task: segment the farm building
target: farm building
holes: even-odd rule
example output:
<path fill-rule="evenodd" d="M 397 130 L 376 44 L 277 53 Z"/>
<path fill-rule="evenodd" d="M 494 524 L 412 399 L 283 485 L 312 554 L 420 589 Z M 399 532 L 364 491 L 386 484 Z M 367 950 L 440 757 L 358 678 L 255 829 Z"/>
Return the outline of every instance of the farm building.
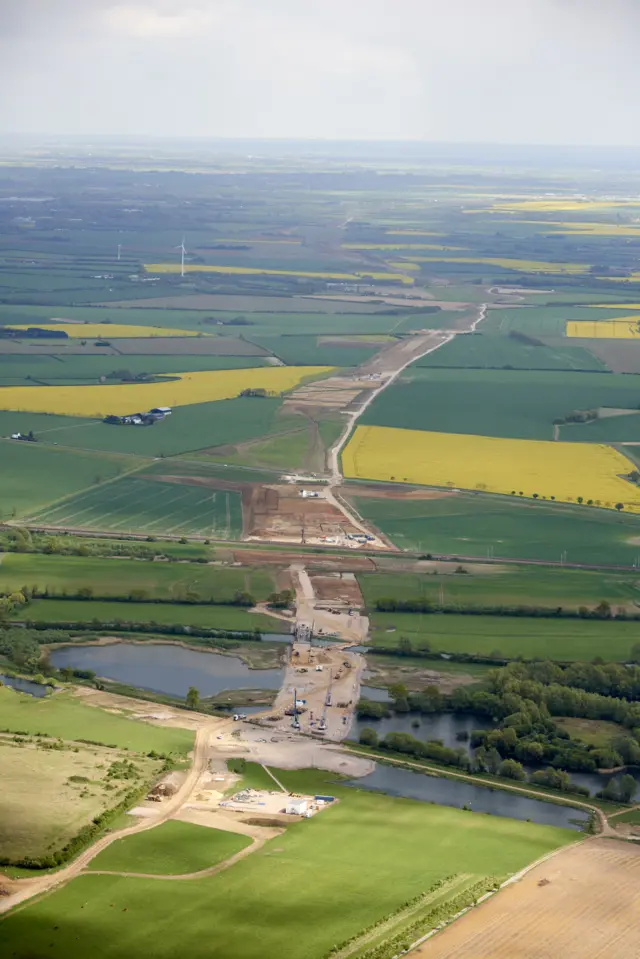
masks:
<path fill-rule="evenodd" d="M 294 815 L 305 816 L 308 809 L 308 803 L 307 799 L 299 798 L 293 798 L 288 800 L 285 810 L 287 815 Z"/>
<path fill-rule="evenodd" d="M 158 407 L 150 410 L 149 413 L 156 416 L 164 416 L 171 415 L 172 411 L 172 407 Z"/>

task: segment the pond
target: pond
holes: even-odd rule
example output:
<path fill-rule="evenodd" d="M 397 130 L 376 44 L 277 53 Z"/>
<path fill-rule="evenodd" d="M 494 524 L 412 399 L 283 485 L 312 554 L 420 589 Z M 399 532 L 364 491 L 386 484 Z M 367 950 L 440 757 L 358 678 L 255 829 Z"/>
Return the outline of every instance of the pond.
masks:
<path fill-rule="evenodd" d="M 104 646 L 69 646 L 52 650 L 49 656 L 51 665 L 59 669 L 65 667 L 93 671 L 97 676 L 113 680 L 139 688 L 184 698 L 190 686 L 195 686 L 203 698 L 228 690 L 243 689 L 261 689 L 278 690 L 282 683 L 284 669 L 250 669 L 240 658 L 207 651 L 198 651 L 177 646 L 144 642 L 139 644 L 123 643 Z"/>
<path fill-rule="evenodd" d="M 588 822 L 589 816 L 585 811 L 538 800 L 504 790 L 479 787 L 466 782 L 434 777 L 409 770 L 377 764 L 374 772 L 360 779 L 349 782 L 348 786 L 383 792 L 389 795 L 410 798 L 460 808 L 466 805 L 474 812 L 487 813 L 498 816 L 577 830 Z"/>
<path fill-rule="evenodd" d="M 469 754 L 470 750 L 468 735 L 472 730 L 493 728 L 494 724 L 486 718 L 465 714 L 441 713 L 426 715 L 414 713 L 400 713 L 379 720 L 367 718 L 360 719 L 355 718 L 351 727 L 348 739 L 358 741 L 361 730 L 365 728 L 374 729 L 380 739 L 392 732 L 403 732 L 423 741 L 437 739 L 442 741 L 444 745 L 450 748 L 464 748 Z M 386 702 L 386 698 L 375 694 L 385 693 L 386 690 L 362 687 L 362 696 L 368 698 Z M 457 739 L 460 734 L 467 734 L 467 739 Z"/>
<path fill-rule="evenodd" d="M 20 692 L 26 693 L 40 699 L 45 696 L 51 691 L 51 687 L 30 680 L 17 677 L 13 677 L 0 674 L 0 682 L 5 685 L 10 687 Z"/>

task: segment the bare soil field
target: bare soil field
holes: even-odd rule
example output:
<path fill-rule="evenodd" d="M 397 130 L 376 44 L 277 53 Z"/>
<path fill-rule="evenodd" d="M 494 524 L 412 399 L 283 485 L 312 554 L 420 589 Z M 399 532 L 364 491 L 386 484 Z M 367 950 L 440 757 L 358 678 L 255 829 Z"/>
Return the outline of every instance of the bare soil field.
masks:
<path fill-rule="evenodd" d="M 342 512 L 332 503 L 322 497 L 323 489 L 319 488 L 320 498 L 303 498 L 297 486 L 284 484 L 269 486 L 252 486 L 245 523 L 248 537 L 302 543 L 324 543 L 330 540 L 343 540 L 346 534 L 359 532 L 358 528 L 350 523 Z M 245 504 L 245 498 L 243 494 L 243 509 Z"/>
<path fill-rule="evenodd" d="M 624 340 L 573 339 L 570 341 L 572 346 L 581 346 L 589 351 L 593 355 L 604 362 L 613 373 L 640 373 L 640 342 L 628 339 Z"/>
<path fill-rule="evenodd" d="M 358 405 L 361 395 L 380 387 L 380 381 L 365 377 L 336 375 L 317 382 L 303 385 L 291 392 L 286 398 L 283 405 L 283 409 L 289 412 L 306 408 L 310 408 L 314 410 L 346 410 L 354 408 Z"/>
<path fill-rule="evenodd" d="M 358 581 L 352 572 L 336 572 L 329 574 L 311 574 L 310 578 L 316 599 L 322 602 L 329 602 L 359 608 L 364 607 L 364 602 Z"/>
<path fill-rule="evenodd" d="M 520 881 L 512 884 L 409 954 L 420 959 L 555 959 L 560 956 L 565 959 L 634 959 L 638 956 L 640 931 L 640 847 L 610 839 L 592 839 L 569 848 L 529 871 Z"/>
<path fill-rule="evenodd" d="M 48 749 L 30 742 L 16 743 L 13 736 L 2 736 L 0 740 L 0 767 L 2 771 L 2 794 L 0 802 L 0 855 L 15 858 L 46 855 L 62 847 L 85 825 L 105 810 L 116 805 L 119 789 L 136 784 L 136 780 L 125 781 L 120 778 L 107 778 L 113 763 L 130 760 L 127 753 L 119 750 L 73 744 L 63 748 L 50 748 L 54 741 L 47 740 Z M 140 774 L 139 783 L 160 769 L 161 763 L 135 756 L 133 761 Z"/>
<path fill-rule="evenodd" d="M 298 313 L 374 313 L 386 309 L 386 305 L 378 298 L 366 298 L 358 297 L 344 298 L 348 301 L 347 306 L 340 298 L 262 296 L 223 294 L 190 294 L 183 296 L 171 296 L 96 304 L 110 308 L 121 307 L 129 309 L 142 308 L 258 312 L 273 313 L 291 312 Z"/>

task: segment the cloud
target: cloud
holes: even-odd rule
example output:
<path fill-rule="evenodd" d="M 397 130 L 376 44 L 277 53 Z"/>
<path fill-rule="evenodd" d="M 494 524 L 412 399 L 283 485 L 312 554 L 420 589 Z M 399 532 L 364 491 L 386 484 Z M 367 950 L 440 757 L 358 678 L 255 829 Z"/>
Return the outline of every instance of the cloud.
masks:
<path fill-rule="evenodd" d="M 0 0 L 0 79 L 12 95 L 0 101 L 1 129 L 89 133 L 146 133 L 156 135 L 303 137 L 553 143 L 640 143 L 640 104 L 636 95 L 636 42 L 640 27 L 640 2 L 633 0 L 204 0 Z"/>
<path fill-rule="evenodd" d="M 104 11 L 103 18 L 106 25 L 115 33 L 134 38 L 173 38 L 198 35 L 202 30 L 210 28 L 219 18 L 215 11 L 200 8 L 182 9 L 178 11 L 139 4 L 134 5 L 119 4 Z"/>

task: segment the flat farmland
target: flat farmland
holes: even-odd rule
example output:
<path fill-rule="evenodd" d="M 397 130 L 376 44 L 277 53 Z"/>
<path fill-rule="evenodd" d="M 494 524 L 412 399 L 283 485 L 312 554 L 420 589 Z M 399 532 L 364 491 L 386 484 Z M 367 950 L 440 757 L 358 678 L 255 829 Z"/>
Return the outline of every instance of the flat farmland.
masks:
<path fill-rule="evenodd" d="M 118 476 L 144 462 L 133 457 L 126 458 L 118 455 L 54 449 L 33 443 L 7 440 L 0 440 L 0 518 L 5 520 L 29 514 L 62 497 L 101 483 Z"/>
<path fill-rule="evenodd" d="M 450 556 L 460 555 L 559 562 L 564 555 L 565 562 L 592 565 L 636 565 L 640 556 L 640 517 L 562 504 L 545 504 L 459 493 L 423 500 L 354 497 L 355 504 L 361 516 L 373 523 L 400 548 Z"/>
<path fill-rule="evenodd" d="M 320 378 L 330 371 L 330 367 L 313 366 L 287 367 L 280 366 L 230 370 L 184 372 L 174 371 L 172 378 L 162 382 L 109 385 L 59 386 L 53 387 L 31 386 L 6 387 L 0 390 L 0 407 L 5 410 L 52 413 L 61 415 L 103 417 L 112 414 L 123 416 L 142 410 L 149 410 L 156 406 L 176 407 L 235 398 L 246 388 L 261 389 L 276 394 L 289 391 L 304 381 Z M 175 362 L 179 368 L 179 357 Z"/>
<path fill-rule="evenodd" d="M 40 748 L 33 744 L 18 744 L 0 735 L 0 763 L 2 770 L 2 793 L 0 825 L 0 856 L 15 860 L 46 855 L 61 848 L 95 817 L 118 803 L 117 794 L 111 791 L 113 785 L 105 775 L 113 762 L 132 760 L 130 754 L 118 750 L 85 746 L 60 750 Z M 161 769 L 161 762 L 135 755 L 134 763 L 140 774 L 139 782 L 147 780 Z"/>
<path fill-rule="evenodd" d="M 112 558 L 10 553 L 4 555 L 0 567 L 0 593 L 11 593 L 27 583 L 59 593 L 65 590 L 72 595 L 77 589 L 90 588 L 96 596 L 128 596 L 132 590 L 142 590 L 148 598 L 180 600 L 190 594 L 205 600 L 232 601 L 237 591 L 247 591 L 259 601 L 266 599 L 275 588 L 275 581 L 271 569 L 230 568 L 209 564 L 194 564 Z"/>
<path fill-rule="evenodd" d="M 203 293 L 180 296 L 166 296 L 128 301 L 114 302 L 107 305 L 114 308 L 147 308 L 157 310 L 163 309 L 213 311 L 236 311 L 247 312 L 292 313 L 314 312 L 331 314 L 344 312 L 363 313 L 375 313 L 388 309 L 384 303 L 368 301 L 350 303 L 347 308 L 340 299 L 332 300 L 328 298 L 316 299 L 312 297 L 292 296 L 278 296 L 239 294 L 220 294 Z"/>
<path fill-rule="evenodd" d="M 257 629 L 263 632 L 281 632 L 283 624 L 279 620 L 260 614 L 249 613 L 245 608 L 228 605 L 209 605 L 104 601 L 46 600 L 34 600 L 28 607 L 22 607 L 19 621 L 62 623 L 90 623 L 95 619 L 105 623 L 136 623 L 150 626 L 149 632 L 153 632 L 152 623 L 167 626 L 175 625 L 250 632 Z"/>
<path fill-rule="evenodd" d="M 537 306 L 512 308 L 490 309 L 482 326 L 483 333 L 506 335 L 514 330 L 535 337 L 564 337 L 567 321 L 585 321 L 602 320 L 603 316 L 600 311 L 585 305 L 579 307 L 554 305 L 554 306 Z M 629 310 L 622 306 L 607 312 L 607 316 L 612 319 L 628 315 Z"/>
<path fill-rule="evenodd" d="M 443 367 L 469 369 L 504 369 L 508 368 L 528 370 L 574 370 L 603 371 L 607 369 L 606 362 L 579 346 L 569 346 L 563 343 L 553 347 L 529 345 L 511 337 L 478 333 L 457 336 L 450 342 L 419 360 L 416 365 L 421 368 Z"/>
<path fill-rule="evenodd" d="M 612 340 L 580 340 L 579 345 L 587 349 L 610 369 L 615 373 L 640 373 L 640 342 L 631 340 L 620 341 Z M 548 340 L 550 345 L 555 346 L 558 340 Z"/>
<path fill-rule="evenodd" d="M 239 538 L 242 531 L 242 511 L 239 493 L 227 490 L 223 491 L 131 477 L 125 477 L 106 488 L 92 489 L 45 509 L 32 517 L 36 522 L 65 528 L 94 529 L 109 531 L 179 534 L 193 534 L 228 539 Z"/>
<path fill-rule="evenodd" d="M 479 568 L 471 564 L 465 575 L 450 573 L 446 574 L 397 572 L 358 573 L 358 580 L 366 603 L 370 610 L 374 608 L 377 600 L 388 598 L 400 600 L 426 599 L 434 604 L 473 606 L 496 605 L 518 606 L 535 605 L 578 609 L 582 605 L 591 608 L 604 599 L 613 605 L 625 606 L 630 612 L 637 612 L 636 602 L 640 599 L 640 583 L 637 572 L 627 573 L 573 570 L 539 567 L 484 566 Z"/>
<path fill-rule="evenodd" d="M 100 420 L 75 417 L 26 413 L 0 412 L 0 431 L 6 433 L 33 430 L 40 444 L 54 444 L 66 447 L 162 458 L 244 442 L 301 427 L 306 423 L 301 417 L 282 415 L 282 399 L 269 397 L 259 398 L 240 397 L 176 408 L 170 416 L 150 427 L 138 427 L 107 424 Z"/>
<path fill-rule="evenodd" d="M 455 490 L 459 488 L 562 502 L 584 502 L 588 507 L 623 508 L 631 512 L 640 512 L 640 492 L 636 485 L 624 479 L 635 467 L 633 462 L 611 447 L 602 445 L 549 442 L 397 429 L 373 426 L 359 426 L 342 455 L 344 474 L 348 477 L 433 486 Z"/>
<path fill-rule="evenodd" d="M 90 705 L 66 692 L 40 699 L 14 691 L 6 687 L 0 687 L 0 727 L 3 731 L 33 735 L 43 735 L 70 741 L 87 740 L 114 748 L 120 748 L 142 753 L 153 751 L 186 756 L 193 747 L 194 734 L 191 730 L 174 727 L 155 726 L 140 719 L 130 719 Z"/>
<path fill-rule="evenodd" d="M 589 661 L 596 657 L 612 662 L 625 662 L 630 659 L 632 649 L 638 640 L 638 624 L 633 622 L 598 621 L 575 619 L 542 619 L 444 614 L 373 613 L 371 617 L 372 627 L 371 646 L 396 647 L 401 637 L 408 637 L 415 648 L 448 653 L 470 653 L 476 655 L 509 659 L 546 659 L 558 661 Z"/>
<path fill-rule="evenodd" d="M 640 377 L 599 373 L 511 370 L 465 370 L 463 378 L 456 369 L 428 369 L 411 367 L 391 386 L 379 395 L 364 413 L 359 422 L 377 426 L 535 440 L 554 440 L 554 420 L 563 418 L 578 410 L 594 410 L 599 408 L 637 410 L 640 402 Z M 640 440 L 640 430 L 634 416 L 606 416 L 590 424 L 560 425 L 561 438 L 579 442 L 603 442 L 610 431 L 613 441 L 620 442 L 620 433 L 631 441 Z M 597 427 L 597 438 L 591 439 L 590 426 Z"/>
<path fill-rule="evenodd" d="M 290 825 L 283 834 L 219 875 L 185 882 L 87 874 L 24 909 L 9 915 L 3 922 L 3 954 L 20 959 L 43 954 L 60 959 L 74 953 L 106 959 L 123 959 L 145 952 L 155 959 L 172 959 L 180 952 L 197 959 L 261 959 L 281 956 L 290 959 L 322 959 L 335 944 L 359 935 L 379 920 L 392 916 L 409 900 L 426 893 L 438 881 L 455 875 L 458 890 L 487 876 L 506 877 L 555 848 L 576 839 L 570 831 L 484 815 L 344 787 L 317 771 L 292 772 L 275 770 L 288 791 L 337 795 L 341 801 L 313 819 Z M 344 890 L 349 889 L 349 908 L 344 909 Z"/>
<path fill-rule="evenodd" d="M 251 844 L 251 839 L 244 835 L 175 820 L 166 822 L 153 830 L 117 840 L 100 853 L 89 865 L 90 870 L 100 870 L 130 872 L 140 871 L 141 865 L 147 874 L 168 875 L 191 873 L 209 868 L 229 858 Z"/>
<path fill-rule="evenodd" d="M 607 839 L 596 839 L 572 847 L 532 870 L 523 879 L 503 890 L 408 955 L 416 959 L 543 959 L 556 955 L 570 959 L 592 959 L 603 956 L 613 959 L 635 959 L 638 953 L 638 910 L 640 906 L 640 849 L 633 844 Z"/>

